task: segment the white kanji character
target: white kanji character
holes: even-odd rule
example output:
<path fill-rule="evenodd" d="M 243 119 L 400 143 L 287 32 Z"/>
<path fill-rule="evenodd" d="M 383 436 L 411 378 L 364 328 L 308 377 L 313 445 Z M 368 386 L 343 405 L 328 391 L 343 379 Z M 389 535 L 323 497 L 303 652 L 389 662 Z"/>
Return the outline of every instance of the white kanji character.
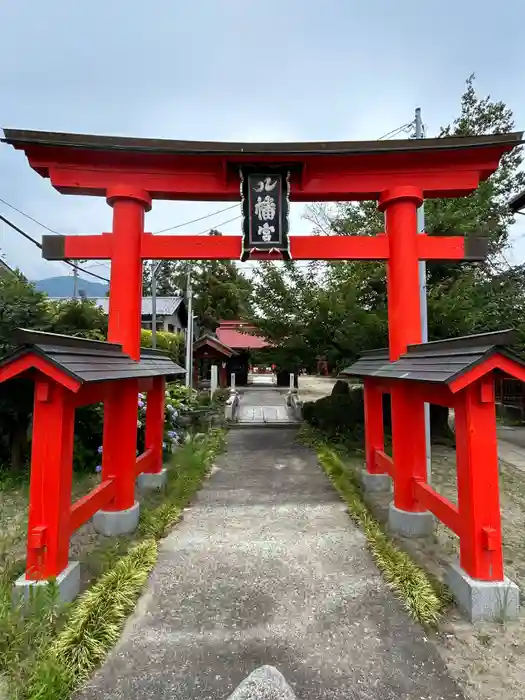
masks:
<path fill-rule="evenodd" d="M 271 226 L 267 223 L 264 223 L 264 225 L 258 227 L 258 234 L 264 242 L 270 242 L 272 239 L 272 235 L 275 231 L 275 227 Z"/>
<path fill-rule="evenodd" d="M 255 213 L 259 219 L 264 221 L 268 220 L 272 220 L 275 218 L 276 210 L 276 203 L 274 199 L 270 195 L 266 195 L 263 200 L 260 195 L 254 207 Z"/>
<path fill-rule="evenodd" d="M 259 181 L 257 185 L 254 189 L 255 192 L 262 192 L 264 191 L 269 192 L 273 190 L 276 186 L 278 181 L 271 183 L 271 177 L 267 177 L 263 180 Z"/>

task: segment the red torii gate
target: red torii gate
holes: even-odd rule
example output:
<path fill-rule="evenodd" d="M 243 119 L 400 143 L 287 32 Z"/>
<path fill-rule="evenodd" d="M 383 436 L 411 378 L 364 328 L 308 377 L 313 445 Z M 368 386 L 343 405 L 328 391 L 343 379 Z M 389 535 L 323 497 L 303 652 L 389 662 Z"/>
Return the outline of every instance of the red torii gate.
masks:
<path fill-rule="evenodd" d="M 396 361 L 411 344 L 421 343 L 418 261 L 482 260 L 487 250 L 483 240 L 475 237 L 433 236 L 417 233 L 416 211 L 425 198 L 466 196 L 497 169 L 501 157 L 521 142 L 522 133 L 383 142 L 276 143 L 272 144 L 200 142 L 127 138 L 5 129 L 3 141 L 25 152 L 31 166 L 61 193 L 103 196 L 113 209 L 113 231 L 101 235 L 43 236 L 43 256 L 50 260 L 73 259 L 110 259 L 111 270 L 108 341 L 120 343 L 131 358 L 139 359 L 142 260 L 150 259 L 240 259 L 242 250 L 242 236 L 153 235 L 144 231 L 144 213 L 150 210 L 153 199 L 239 201 L 240 182 L 239 169 L 249 166 L 286 168 L 289 174 L 291 202 L 376 200 L 385 215 L 386 233 L 368 236 L 290 236 L 290 251 L 292 259 L 353 260 L 386 260 L 388 270 L 389 360 Z M 414 475 L 421 481 L 424 473 L 425 453 L 423 401 L 415 402 L 400 384 L 392 388 L 392 411 L 397 415 L 393 427 L 394 457 L 410 452 L 410 460 L 402 465 L 408 483 Z M 412 492 L 408 488 L 402 499 L 402 509 L 417 518 L 420 514 Z M 258 253 L 257 259 L 277 259 L 270 253 Z M 130 417 L 128 430 L 136 432 L 136 421 Z M 411 424 L 410 436 L 402 426 Z M 134 470 L 132 461 L 122 469 Z"/>

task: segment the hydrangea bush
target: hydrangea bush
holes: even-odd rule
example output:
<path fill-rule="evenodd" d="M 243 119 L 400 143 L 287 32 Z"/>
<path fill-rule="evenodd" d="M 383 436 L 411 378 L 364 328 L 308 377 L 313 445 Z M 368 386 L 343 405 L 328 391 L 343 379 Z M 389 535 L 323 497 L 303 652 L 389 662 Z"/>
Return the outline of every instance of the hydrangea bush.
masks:
<path fill-rule="evenodd" d="M 165 412 L 163 449 L 165 458 L 172 453 L 180 443 L 185 440 L 185 431 L 180 420 L 182 414 L 194 412 L 199 407 L 198 392 L 188 387 L 178 384 L 172 384 L 167 386 L 165 394 Z M 137 455 L 143 451 L 145 446 L 145 433 L 147 398 L 147 393 L 138 393 L 138 416 L 137 420 L 138 434 L 138 444 Z M 102 471 L 99 463 L 96 467 L 97 472 Z M 102 445 L 98 449 L 98 454 L 102 455 Z"/>

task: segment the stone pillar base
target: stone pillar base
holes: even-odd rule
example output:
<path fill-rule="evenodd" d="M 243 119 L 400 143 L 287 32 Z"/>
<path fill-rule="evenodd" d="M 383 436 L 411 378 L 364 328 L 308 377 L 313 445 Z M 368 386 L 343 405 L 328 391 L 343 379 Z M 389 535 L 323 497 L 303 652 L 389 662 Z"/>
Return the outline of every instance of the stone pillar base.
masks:
<path fill-rule="evenodd" d="M 167 482 L 167 469 L 163 468 L 160 472 L 154 473 L 143 473 L 138 476 L 137 480 L 137 484 L 140 491 L 159 491 L 163 490 Z"/>
<path fill-rule="evenodd" d="M 69 562 L 68 566 L 56 577 L 56 585 L 58 589 L 58 593 L 59 601 L 63 603 L 71 603 L 76 597 L 80 590 L 80 567 L 79 562 Z M 15 602 L 21 598 L 27 601 L 30 599 L 31 591 L 42 587 L 48 584 L 48 580 L 40 580 L 38 581 L 27 579 L 25 573 L 15 581 L 13 591 L 13 601 Z"/>
<path fill-rule="evenodd" d="M 392 488 L 392 482 L 391 477 L 387 474 L 372 474 L 364 470 L 361 473 L 361 483 L 363 488 L 366 493 L 383 492 L 391 492 Z"/>
<path fill-rule="evenodd" d="M 131 508 L 120 511 L 105 511 L 101 510 L 95 513 L 93 517 L 93 524 L 96 531 L 100 534 L 107 536 L 114 536 L 131 533 L 137 528 L 139 520 L 140 506 L 136 501 Z"/>
<path fill-rule="evenodd" d="M 471 622 L 480 621 L 503 621 L 517 619 L 519 615 L 519 603 L 520 595 L 518 586 L 507 578 L 502 581 L 482 581 L 471 578 L 460 566 L 458 562 L 450 565 L 447 573 L 446 582 L 452 593 L 461 612 L 466 615 Z"/>
<path fill-rule="evenodd" d="M 390 530 L 395 533 L 405 537 L 425 537 L 431 535 L 434 531 L 435 523 L 435 519 L 433 515 L 430 511 L 416 512 L 411 512 L 398 509 L 392 502 L 389 508 L 388 526 Z"/>

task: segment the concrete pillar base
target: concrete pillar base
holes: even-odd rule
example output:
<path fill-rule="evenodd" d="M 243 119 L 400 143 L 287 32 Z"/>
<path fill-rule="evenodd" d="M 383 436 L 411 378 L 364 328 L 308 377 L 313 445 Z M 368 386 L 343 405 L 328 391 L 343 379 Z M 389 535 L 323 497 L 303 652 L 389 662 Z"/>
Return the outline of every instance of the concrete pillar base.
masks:
<path fill-rule="evenodd" d="M 160 491 L 164 489 L 167 483 L 167 469 L 163 468 L 160 472 L 154 473 L 142 473 L 137 478 L 137 485 L 140 491 L 144 492 L 147 491 Z"/>
<path fill-rule="evenodd" d="M 387 474 L 372 474 L 364 470 L 361 473 L 361 482 L 363 489 L 366 493 L 391 492 L 392 488 L 392 482 L 391 477 Z"/>
<path fill-rule="evenodd" d="M 117 511 L 103 511 L 101 510 L 94 514 L 93 519 L 93 524 L 96 531 L 100 534 L 107 536 L 114 536 L 131 533 L 137 528 L 139 520 L 140 510 L 140 504 L 136 501 L 133 506 L 127 510 Z"/>
<path fill-rule="evenodd" d="M 405 537 L 425 537 L 430 535 L 434 532 L 435 524 L 435 519 L 432 513 L 428 511 L 418 512 L 410 512 L 398 509 L 392 502 L 389 508 L 388 526 L 390 530 L 395 533 Z"/>
<path fill-rule="evenodd" d="M 63 603 L 71 603 L 76 597 L 80 591 L 80 567 L 79 562 L 69 562 L 67 567 L 56 577 L 56 583 L 58 590 L 59 601 Z M 26 602 L 30 599 L 32 588 L 34 591 L 48 584 L 47 580 L 34 581 L 26 578 L 25 573 L 15 581 L 13 591 L 13 601 L 15 602 L 21 598 Z"/>
<path fill-rule="evenodd" d="M 495 621 L 500 622 L 517 619 L 519 615 L 519 605 L 520 595 L 518 586 L 507 578 L 500 582 L 488 581 L 482 581 L 471 578 L 465 571 L 460 568 L 459 563 L 450 564 L 447 574 L 446 582 L 452 593 L 460 610 L 471 622 L 480 621 Z"/>

